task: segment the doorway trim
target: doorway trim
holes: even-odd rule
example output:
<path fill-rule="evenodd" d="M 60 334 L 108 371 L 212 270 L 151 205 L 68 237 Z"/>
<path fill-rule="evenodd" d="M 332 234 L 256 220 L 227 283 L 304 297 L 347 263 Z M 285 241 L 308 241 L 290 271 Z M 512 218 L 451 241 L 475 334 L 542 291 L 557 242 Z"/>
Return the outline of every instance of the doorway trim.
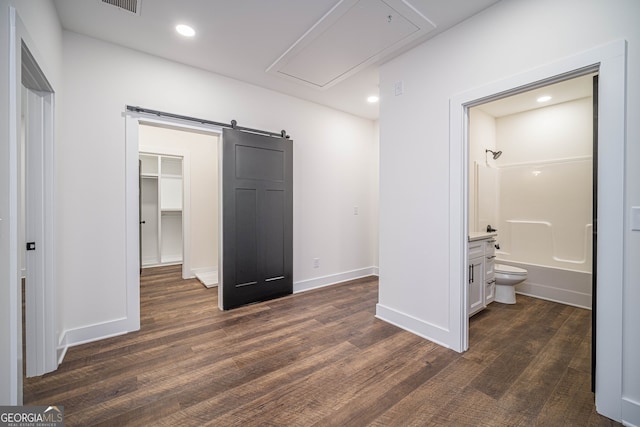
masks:
<path fill-rule="evenodd" d="M 218 147 L 218 162 L 219 168 L 218 177 L 219 195 L 222 195 L 222 169 L 221 165 L 222 153 L 222 127 L 211 125 L 201 125 L 179 119 L 174 119 L 167 117 L 158 118 L 149 114 L 127 110 L 124 114 L 125 120 L 125 197 L 126 245 L 125 249 L 126 263 L 126 290 L 127 300 L 126 331 L 140 330 L 140 287 L 139 232 L 138 163 L 140 147 L 139 140 L 139 126 L 146 124 L 176 128 L 186 131 L 193 131 L 209 133 L 219 136 Z M 222 221 L 219 221 L 218 262 L 219 276 L 218 291 L 219 295 L 223 286 L 221 273 L 222 257 Z M 219 198 L 219 209 L 221 209 L 221 202 Z M 183 222 L 183 232 L 185 230 Z"/>
<path fill-rule="evenodd" d="M 468 111 L 470 107 L 492 100 L 597 70 L 600 77 L 598 132 L 599 141 L 608 141 L 606 150 L 598 149 L 598 187 L 607 188 L 607 192 L 599 192 L 598 213 L 598 242 L 597 277 L 598 285 L 597 306 L 596 327 L 598 337 L 596 375 L 596 408 L 598 412 L 613 419 L 620 420 L 622 408 L 622 333 L 624 221 L 624 170 L 626 83 L 626 40 L 618 40 L 566 58 L 562 60 L 453 96 L 450 102 L 450 194 L 459 196 L 450 198 L 450 321 L 452 333 L 459 335 L 457 351 L 468 350 L 468 327 L 466 278 L 468 221 Z"/>
<path fill-rule="evenodd" d="M 26 225 L 25 242 L 19 243 L 23 252 L 27 241 L 35 241 L 35 251 L 28 251 L 25 256 L 26 278 L 25 307 L 26 377 L 38 376 L 57 369 L 59 360 L 57 348 L 56 319 L 56 306 L 54 232 L 54 141 L 53 123 L 54 119 L 54 92 L 26 88 L 27 98 L 25 108 L 25 183 L 26 212 L 22 212 Z"/>
<path fill-rule="evenodd" d="M 21 253 L 26 250 L 20 236 L 21 211 L 21 140 L 22 136 L 21 121 L 23 81 L 35 91 L 39 111 L 36 116 L 40 124 L 33 129 L 42 134 L 37 138 L 40 153 L 42 188 L 41 194 L 42 210 L 39 215 L 34 215 L 33 219 L 41 223 L 41 230 L 37 236 L 42 257 L 37 263 L 40 274 L 45 280 L 33 297 L 39 304 L 36 308 L 42 310 L 35 331 L 37 335 L 35 351 L 46 370 L 56 370 L 58 358 L 57 347 L 58 343 L 56 314 L 57 300 L 55 289 L 55 258 L 54 159 L 54 103 L 55 97 L 54 92 L 38 63 L 41 57 L 14 7 L 10 5 L 0 11 L 0 16 L 8 25 L 8 30 L 0 38 L 6 48 L 0 48 L 1 53 L 8 59 L 0 72 L 0 77 L 7 86 L 8 92 L 5 103 L 0 106 L 0 122 L 5 125 L 7 140 L 2 152 L 6 154 L 1 177 L 3 188 L 0 192 L 4 207 L 0 211 L 2 215 L 0 226 L 0 261 L 7 269 L 1 269 L 8 288 L 2 294 L 7 314 L 7 322 L 2 325 L 6 345 L 1 353 L 2 363 L 6 366 L 7 380 L 0 389 L 0 398 L 9 405 L 21 405 L 23 393 L 22 314 L 21 281 Z M 33 308 L 33 301 L 27 301 Z"/>

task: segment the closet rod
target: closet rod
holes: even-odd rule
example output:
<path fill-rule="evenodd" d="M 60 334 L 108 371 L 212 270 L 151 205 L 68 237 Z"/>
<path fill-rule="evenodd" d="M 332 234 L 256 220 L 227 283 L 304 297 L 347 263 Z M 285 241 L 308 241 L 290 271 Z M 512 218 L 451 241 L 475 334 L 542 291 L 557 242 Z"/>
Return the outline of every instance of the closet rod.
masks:
<path fill-rule="evenodd" d="M 227 128 L 270 136 L 289 139 L 290 137 L 284 129 L 279 133 L 238 126 L 236 120 L 232 120 L 230 124 L 218 122 L 170 113 L 134 106 L 126 105 L 126 110 L 134 112 L 154 115 L 160 117 L 167 117 L 182 120 L 217 126 Z"/>

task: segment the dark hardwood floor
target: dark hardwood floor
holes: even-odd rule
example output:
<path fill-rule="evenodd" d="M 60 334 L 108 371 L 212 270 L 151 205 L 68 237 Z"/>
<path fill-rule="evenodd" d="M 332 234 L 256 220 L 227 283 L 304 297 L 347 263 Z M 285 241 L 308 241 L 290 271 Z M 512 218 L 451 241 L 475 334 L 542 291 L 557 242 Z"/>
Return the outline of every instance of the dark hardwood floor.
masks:
<path fill-rule="evenodd" d="M 64 405 L 66 426 L 110 425 L 223 426 L 418 426 L 441 425 L 464 426 L 602 426 L 618 424 L 595 413 L 593 395 L 590 391 L 590 311 L 518 295 L 517 305 L 493 304 L 470 321 L 470 350 L 461 355 L 374 318 L 378 287 L 376 278 L 363 279 L 224 312 L 217 309 L 217 289 L 207 289 L 195 280 L 180 280 L 180 266 L 145 270 L 141 280 L 141 331 L 71 348 L 57 372 L 24 381 L 24 405 Z"/>

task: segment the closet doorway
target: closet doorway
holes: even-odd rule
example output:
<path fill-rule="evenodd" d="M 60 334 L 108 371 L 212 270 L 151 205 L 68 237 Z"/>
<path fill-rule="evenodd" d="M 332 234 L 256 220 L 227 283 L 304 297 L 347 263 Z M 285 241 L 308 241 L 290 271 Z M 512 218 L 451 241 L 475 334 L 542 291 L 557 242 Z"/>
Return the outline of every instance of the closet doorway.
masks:
<path fill-rule="evenodd" d="M 162 265 L 179 264 L 183 262 L 183 214 L 183 157 L 141 152 L 140 157 L 140 203 L 141 219 L 140 233 L 141 267 L 150 267 Z"/>
<path fill-rule="evenodd" d="M 142 268 L 182 264 L 182 277 L 186 279 L 197 277 L 207 288 L 218 285 L 219 247 L 219 176 L 218 172 L 219 140 L 218 134 L 172 126 L 160 123 L 141 123 L 139 128 L 140 204 L 140 264 Z"/>

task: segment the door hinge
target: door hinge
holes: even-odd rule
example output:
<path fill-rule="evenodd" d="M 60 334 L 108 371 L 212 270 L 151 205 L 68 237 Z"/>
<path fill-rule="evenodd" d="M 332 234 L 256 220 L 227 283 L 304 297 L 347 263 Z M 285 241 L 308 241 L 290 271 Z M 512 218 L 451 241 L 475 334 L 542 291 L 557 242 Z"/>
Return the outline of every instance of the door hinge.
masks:
<path fill-rule="evenodd" d="M 34 242 L 27 242 L 26 245 L 26 249 L 27 251 L 31 251 L 36 249 L 36 243 Z"/>

